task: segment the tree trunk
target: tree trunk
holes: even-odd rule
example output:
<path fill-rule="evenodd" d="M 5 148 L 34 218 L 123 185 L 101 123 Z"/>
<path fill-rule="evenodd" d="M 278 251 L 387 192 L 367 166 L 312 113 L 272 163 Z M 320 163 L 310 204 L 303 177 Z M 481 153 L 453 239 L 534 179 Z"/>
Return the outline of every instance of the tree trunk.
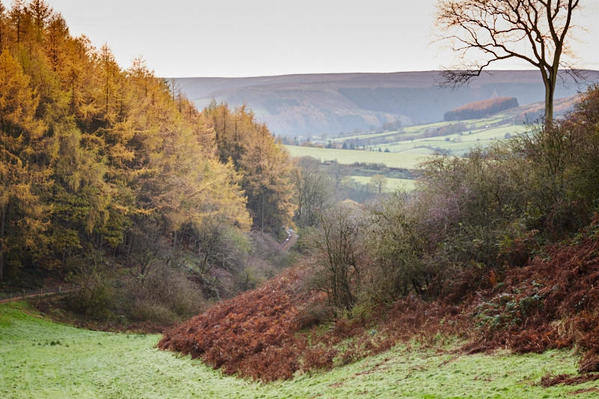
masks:
<path fill-rule="evenodd" d="M 5 247 L 4 243 L 5 229 L 6 220 L 7 206 L 3 206 L 1 209 L 0 222 L 0 281 L 4 281 L 4 257 Z"/>
<path fill-rule="evenodd" d="M 264 195 L 261 195 L 261 231 L 263 234 L 264 230 Z"/>
<path fill-rule="evenodd" d="M 544 118 L 545 126 L 549 126 L 553 123 L 554 113 L 554 99 L 557 76 L 551 76 L 545 83 L 545 111 Z"/>

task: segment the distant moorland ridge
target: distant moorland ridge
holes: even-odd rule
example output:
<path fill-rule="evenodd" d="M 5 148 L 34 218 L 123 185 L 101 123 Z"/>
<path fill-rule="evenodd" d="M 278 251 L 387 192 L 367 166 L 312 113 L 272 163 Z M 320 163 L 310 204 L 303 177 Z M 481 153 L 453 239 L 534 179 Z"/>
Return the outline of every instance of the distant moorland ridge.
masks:
<path fill-rule="evenodd" d="M 442 121 L 445 113 L 466 104 L 496 97 L 515 97 L 521 106 L 543 101 L 544 91 L 538 71 L 491 71 L 474 80 L 467 86 L 455 88 L 441 87 L 441 71 L 416 72 L 316 74 L 237 78 L 181 78 L 173 79 L 174 84 L 200 108 L 214 100 L 236 106 L 246 104 L 276 135 L 289 136 L 335 135 L 357 131 L 367 131 L 377 129 L 386 124 L 399 124 L 408 125 Z M 557 89 L 556 98 L 572 96 L 599 80 L 599 71 L 585 71 L 585 82 L 576 83 L 565 74 Z"/>

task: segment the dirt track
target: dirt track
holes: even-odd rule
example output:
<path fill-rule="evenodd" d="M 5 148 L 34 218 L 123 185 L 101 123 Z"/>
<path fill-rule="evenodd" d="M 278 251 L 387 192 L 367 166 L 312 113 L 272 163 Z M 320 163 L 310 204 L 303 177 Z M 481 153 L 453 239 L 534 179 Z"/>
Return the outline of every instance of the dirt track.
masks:
<path fill-rule="evenodd" d="M 39 292 L 16 296 L 0 299 L 0 304 L 20 301 L 22 300 L 43 297 L 58 295 L 61 295 L 72 292 L 76 289 L 71 287 L 66 289 L 59 288 L 50 290 L 40 290 Z"/>
<path fill-rule="evenodd" d="M 291 229 L 288 229 L 287 232 L 288 236 L 285 240 L 281 245 L 282 250 L 287 251 L 293 247 L 296 243 L 299 237 L 300 236 Z"/>

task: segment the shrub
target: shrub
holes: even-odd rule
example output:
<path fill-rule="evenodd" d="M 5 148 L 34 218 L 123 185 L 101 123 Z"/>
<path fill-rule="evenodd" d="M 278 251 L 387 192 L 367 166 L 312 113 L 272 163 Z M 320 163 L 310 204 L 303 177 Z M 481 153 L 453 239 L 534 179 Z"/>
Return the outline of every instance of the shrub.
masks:
<path fill-rule="evenodd" d="M 304 352 L 303 361 L 303 365 L 302 369 L 306 371 L 310 370 L 329 369 L 333 367 L 333 362 L 338 351 L 334 349 L 329 349 L 322 347 L 316 347 L 308 349 Z"/>
<path fill-rule="evenodd" d="M 88 280 L 87 284 L 83 286 L 69 296 L 70 308 L 77 313 L 94 320 L 108 320 L 112 319 L 114 315 L 111 310 L 111 306 L 114 294 L 112 287 L 100 278 L 95 277 L 92 279 Z"/>
<path fill-rule="evenodd" d="M 419 294 L 423 294 L 429 287 L 436 273 L 425 260 L 425 244 L 416 227 L 417 223 L 406 208 L 408 197 L 403 194 L 396 194 L 389 199 L 379 202 L 371 210 L 370 228 L 368 232 L 368 241 L 372 254 L 372 266 L 369 270 L 368 286 L 369 296 L 387 302 L 406 295 L 413 290 Z"/>
<path fill-rule="evenodd" d="M 359 294 L 352 292 L 354 304 L 357 296 L 380 301 L 389 301 L 413 292 L 423 297 L 450 295 L 456 300 L 488 284 L 492 275 L 494 280 L 504 272 L 504 268 L 525 265 L 544 244 L 557 241 L 578 230 L 590 222 L 594 212 L 599 206 L 599 86 L 587 92 L 572 114 L 550 126 L 516 137 L 485 150 L 475 149 L 464 158 L 444 156 L 425 163 L 418 190 L 411 195 L 398 195 L 376 203 L 370 210 L 370 216 L 362 224 L 361 231 L 367 231 L 367 242 L 360 244 L 367 256 L 362 258 Z M 331 230 L 340 223 L 336 220 L 327 220 Z"/>
<path fill-rule="evenodd" d="M 367 251 L 363 237 L 364 231 L 364 223 L 363 212 L 357 204 L 350 202 L 345 202 L 322 214 L 321 228 L 315 242 L 315 255 L 312 261 L 314 269 L 313 273 L 315 277 L 313 281 L 314 288 L 325 291 L 331 304 L 341 309 L 350 310 L 356 302 L 361 288 L 361 275 L 367 261 Z"/>
<path fill-rule="evenodd" d="M 309 328 L 333 320 L 336 313 L 334 308 L 327 304 L 316 300 L 299 311 L 296 317 L 296 321 L 298 329 L 301 330 Z"/>
<path fill-rule="evenodd" d="M 119 323 L 146 322 L 154 323 L 159 326 L 168 326 L 192 316 L 204 308 L 206 303 L 201 293 L 200 287 L 191 281 L 183 270 L 159 262 L 146 276 L 130 275 L 110 276 L 106 273 L 91 273 L 87 276 L 83 275 L 76 281 L 82 287 L 67 298 L 67 307 L 71 310 L 93 320 L 101 322 L 110 322 L 119 321 Z"/>

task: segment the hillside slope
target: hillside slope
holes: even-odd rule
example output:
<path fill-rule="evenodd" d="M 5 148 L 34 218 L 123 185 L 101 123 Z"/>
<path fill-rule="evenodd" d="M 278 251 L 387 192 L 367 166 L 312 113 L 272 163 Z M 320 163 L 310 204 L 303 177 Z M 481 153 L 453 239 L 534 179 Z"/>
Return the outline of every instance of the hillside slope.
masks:
<path fill-rule="evenodd" d="M 599 292 L 599 224 L 598 220 L 573 239 L 546 246 L 544 255 L 531 258 L 524 267 L 510 266 L 501 277 L 494 270 L 488 274 L 467 272 L 459 273 L 443 296 L 433 301 L 425 301 L 414 296 L 400 298 L 390 307 L 380 306 L 368 313 L 349 319 L 338 318 L 334 323 L 318 323 L 329 319 L 327 295 L 306 289 L 306 282 L 312 278 L 305 268 L 291 269 L 257 289 L 222 303 L 165 333 L 158 346 L 163 349 L 189 354 L 226 373 L 268 381 L 292 378 L 298 371 L 307 372 L 341 366 L 367 356 L 374 356 L 415 339 L 430 343 L 441 337 L 459 337 L 466 342 L 463 353 L 474 353 L 507 348 L 518 353 L 541 353 L 551 349 L 576 348 L 583 356 L 578 367 L 581 373 L 599 372 L 599 317 L 595 310 Z M 468 295 L 464 295 L 463 286 L 473 278 L 481 281 L 480 286 Z M 599 374 L 584 374 L 575 378 L 599 381 Z"/>
<path fill-rule="evenodd" d="M 231 398 L 347 398 L 351 397 L 404 398 L 438 398 L 461 397 L 525 398 L 536 397 L 569 398 L 571 392 L 587 391 L 575 397 L 583 399 L 594 397 L 599 386 L 595 381 L 574 387 L 568 386 L 542 387 L 536 383 L 545 373 L 573 373 L 577 358 L 573 353 L 564 351 L 551 351 L 541 355 L 536 354 L 512 356 L 480 354 L 456 358 L 451 352 L 412 347 L 409 351 L 404 347 L 327 372 L 301 375 L 292 380 L 267 384 L 261 384 L 223 375 L 197 361 L 155 349 L 158 335 L 116 334 L 84 330 L 49 322 L 31 313 L 30 309 L 19 304 L 0 306 L 0 397 L 13 399 L 28 398 Z"/>
<path fill-rule="evenodd" d="M 233 106 L 248 105 L 262 122 L 266 122 L 276 135 L 290 136 L 335 135 L 341 133 L 378 129 L 386 123 L 407 125 L 428 123 L 442 120 L 445 112 L 467 103 L 484 100 L 494 96 L 516 97 L 521 105 L 543 101 L 543 87 L 537 71 L 492 71 L 471 82 L 469 86 L 453 89 L 440 87 L 440 72 L 369 73 L 321 74 L 239 78 L 186 78 L 174 79 L 174 83 L 200 108 L 206 106 L 213 100 L 226 102 Z M 556 98 L 571 96 L 585 88 L 588 84 L 599 80 L 599 71 L 586 72 L 587 82 L 576 84 L 564 76 L 564 83 L 557 88 Z"/>
<path fill-rule="evenodd" d="M 445 113 L 444 118 L 445 121 L 452 121 L 470 119 L 477 119 L 487 117 L 502 111 L 518 107 L 519 105 L 517 99 L 513 97 L 497 97 L 467 104 Z"/>

